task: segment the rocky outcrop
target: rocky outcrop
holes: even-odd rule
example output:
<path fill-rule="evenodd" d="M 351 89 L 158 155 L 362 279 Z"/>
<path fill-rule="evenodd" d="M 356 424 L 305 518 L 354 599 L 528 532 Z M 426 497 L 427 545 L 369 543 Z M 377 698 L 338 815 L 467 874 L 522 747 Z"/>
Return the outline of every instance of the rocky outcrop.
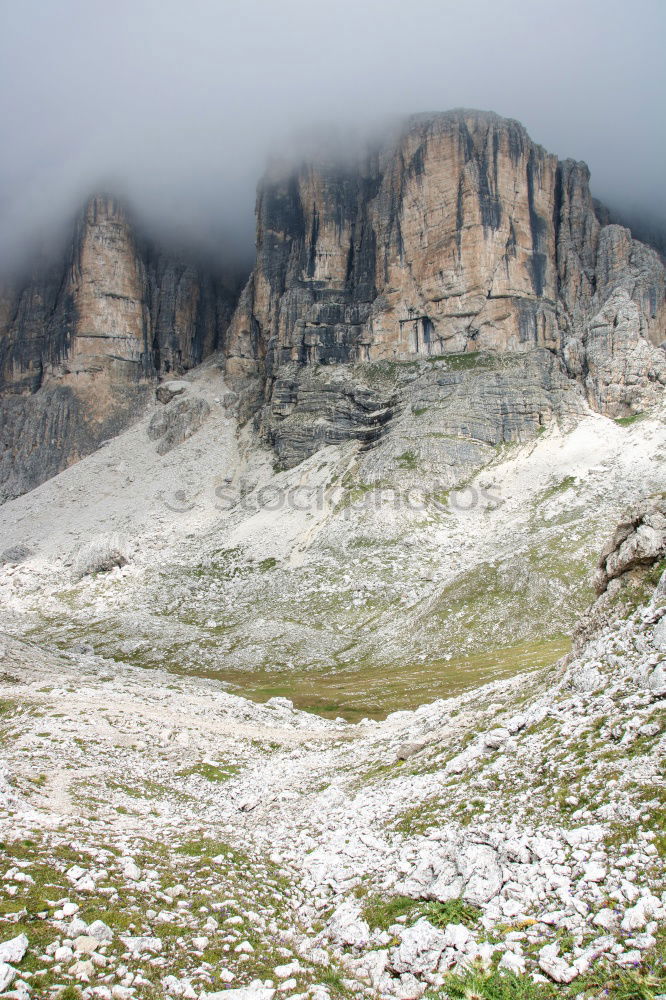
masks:
<path fill-rule="evenodd" d="M 613 535 L 602 551 L 595 579 L 597 595 L 607 592 L 613 581 L 617 581 L 636 570 L 643 571 L 652 567 L 666 556 L 666 498 L 662 497 L 636 510 L 629 519 L 618 525 Z M 612 589 L 617 590 L 620 584 L 616 583 Z"/>
<path fill-rule="evenodd" d="M 263 415 L 264 430 L 282 465 L 291 467 L 326 445 L 357 439 L 362 445 L 360 469 L 369 482 L 412 471 L 422 487 L 431 477 L 450 488 L 495 457 L 497 446 L 530 438 L 554 421 L 570 424 L 584 412 L 585 405 L 578 387 L 564 373 L 556 358 L 543 348 L 527 352 L 500 355 L 478 352 L 468 355 L 408 362 L 381 362 L 340 365 L 300 366 L 293 362 L 279 367 Z"/>
<path fill-rule="evenodd" d="M 157 442 L 156 449 L 159 455 L 164 455 L 174 447 L 186 440 L 200 428 L 210 413 L 210 405 L 204 397 L 190 394 L 177 393 L 175 397 L 165 403 L 163 408 L 155 413 L 150 422 L 147 431 L 149 439 Z"/>
<path fill-rule="evenodd" d="M 292 363 L 281 367 L 275 380 L 266 413 L 266 433 L 284 467 L 291 467 L 322 447 L 355 439 L 366 445 L 378 441 L 396 413 L 399 397 L 394 380 L 372 382 L 363 366 L 356 370 L 350 366 L 336 366 L 329 368 L 302 367 Z"/>
<path fill-rule="evenodd" d="M 234 305 L 234 288 L 196 264 L 148 245 L 138 234 L 126 209 L 114 198 L 95 195 L 80 214 L 64 259 L 4 288 L 0 294 L 0 496 L 5 499 L 30 489 L 94 449 L 105 439 L 119 432 L 140 410 L 150 394 L 153 381 L 162 373 L 181 372 L 195 365 L 220 346 Z"/>
<path fill-rule="evenodd" d="M 581 383 L 592 406 L 614 417 L 651 406 L 666 384 L 666 355 L 660 346 L 666 337 L 665 271 L 657 252 L 633 240 L 628 230 L 599 222 L 589 187 L 589 172 L 585 164 L 559 160 L 534 143 L 519 123 L 476 111 L 413 117 L 399 134 L 352 165 L 323 162 L 269 172 L 260 188 L 257 206 L 257 262 L 229 330 L 227 370 L 243 388 L 250 409 L 264 391 L 268 402 L 284 394 L 284 365 L 312 366 L 380 360 L 399 360 L 474 352 L 512 353 L 544 348 L 559 357 L 569 375 Z"/>
<path fill-rule="evenodd" d="M 642 602 L 662 602 L 666 589 L 666 498 L 661 496 L 639 505 L 618 525 L 602 550 L 594 577 L 594 582 L 597 598 L 583 615 L 575 631 L 573 648 L 576 653 L 603 629 L 631 613 Z"/>

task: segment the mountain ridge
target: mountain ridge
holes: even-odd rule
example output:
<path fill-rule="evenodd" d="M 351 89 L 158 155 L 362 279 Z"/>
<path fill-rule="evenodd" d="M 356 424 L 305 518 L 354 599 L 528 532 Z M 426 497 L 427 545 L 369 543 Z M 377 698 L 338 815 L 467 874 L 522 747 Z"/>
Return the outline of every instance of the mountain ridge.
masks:
<path fill-rule="evenodd" d="M 50 270 L 5 288 L 0 298 L 0 497 L 16 496 L 64 468 L 139 417 L 157 379 L 185 371 L 220 349 L 244 419 L 253 416 L 261 436 L 277 450 L 279 461 L 294 464 L 323 445 L 349 437 L 378 437 L 391 411 L 380 399 L 369 426 L 362 385 L 340 392 L 338 382 L 322 379 L 315 397 L 308 386 L 317 367 L 478 352 L 496 354 L 546 349 L 555 357 L 564 377 L 577 381 L 590 406 L 612 417 L 628 417 L 656 404 L 666 382 L 666 273 L 657 252 L 637 241 L 591 198 L 588 166 L 573 160 L 561 161 L 531 140 L 522 124 L 490 112 L 460 109 L 409 116 L 392 136 L 342 165 L 332 157 L 269 170 L 258 188 L 256 264 L 235 308 L 236 290 L 201 264 L 149 245 L 122 204 L 110 196 L 94 195 L 79 216 L 66 258 Z M 307 427 L 315 405 L 323 406 L 319 427 Z"/>

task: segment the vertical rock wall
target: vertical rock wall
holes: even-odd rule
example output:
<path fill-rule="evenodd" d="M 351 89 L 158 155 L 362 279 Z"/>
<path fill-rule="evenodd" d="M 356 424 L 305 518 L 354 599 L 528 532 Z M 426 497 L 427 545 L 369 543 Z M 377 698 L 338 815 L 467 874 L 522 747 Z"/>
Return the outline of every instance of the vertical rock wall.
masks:
<path fill-rule="evenodd" d="M 157 374 L 183 371 L 201 362 L 209 354 L 220 347 L 234 306 L 234 293 L 225 283 L 190 262 L 152 248 L 140 239 L 125 208 L 116 199 L 99 195 L 90 199 L 76 222 L 73 237 L 62 261 L 5 287 L 0 294 L 0 497 L 6 498 L 26 491 L 96 448 L 106 438 L 121 431 L 142 408 Z"/>
<path fill-rule="evenodd" d="M 286 363 L 317 364 L 417 357 L 476 351 L 517 352 L 546 347 L 560 358 L 570 376 L 581 381 L 591 405 L 614 417 L 652 406 L 666 384 L 666 322 L 664 268 L 659 255 L 619 226 L 601 226 L 591 194 L 587 166 L 569 160 L 562 162 L 531 141 L 521 124 L 485 112 L 455 111 L 440 115 L 415 117 L 380 150 L 345 168 L 331 163 L 308 163 L 293 171 L 269 173 L 260 189 L 257 208 L 257 262 L 229 331 L 227 371 L 257 397 L 265 383 L 269 401 L 274 374 Z"/>

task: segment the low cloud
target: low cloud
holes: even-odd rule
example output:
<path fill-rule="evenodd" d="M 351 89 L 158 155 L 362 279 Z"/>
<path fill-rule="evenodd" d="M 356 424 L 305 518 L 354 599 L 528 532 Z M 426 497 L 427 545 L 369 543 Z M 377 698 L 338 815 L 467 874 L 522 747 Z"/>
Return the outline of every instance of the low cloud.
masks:
<path fill-rule="evenodd" d="M 534 139 L 562 157 L 585 159 L 591 167 L 594 194 L 617 210 L 666 229 L 663 183 L 666 154 L 664 37 L 666 10 L 661 0 L 635 0 L 630 6 L 615 0 L 566 0 L 554 6 L 526 0 L 471 0 L 466 5 L 438 0 L 373 0 L 324 3 L 319 0 L 193 0 L 188 5 L 167 0 L 119 0 L 110 6 L 72 0 L 50 5 L 36 0 L 5 6 L 0 52 L 2 155 L 0 159 L 0 269 L 14 266 L 31 246 L 53 243 L 63 224 L 92 189 L 116 190 L 135 206 L 148 229 L 211 251 L 219 261 L 250 265 L 253 244 L 255 187 L 269 155 L 313 127 L 325 134 L 366 134 L 399 115 L 462 106 L 490 109 L 522 121 Z"/>

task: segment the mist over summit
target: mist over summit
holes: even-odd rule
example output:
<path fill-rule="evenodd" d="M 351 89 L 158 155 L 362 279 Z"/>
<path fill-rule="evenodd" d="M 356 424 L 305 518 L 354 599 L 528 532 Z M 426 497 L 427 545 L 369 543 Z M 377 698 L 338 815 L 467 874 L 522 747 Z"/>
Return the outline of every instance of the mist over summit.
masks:
<path fill-rule="evenodd" d="M 478 0 L 464 6 L 425 1 L 354 4 L 346 0 L 331 6 L 288 0 L 278 5 L 261 0 L 235 5 L 196 0 L 185 9 L 180 3 L 120 2 L 110 10 L 72 0 L 53 8 L 30 0 L 6 9 L 0 47 L 0 94 L 4 152 L 0 166 L 0 261 L 9 266 L 25 246 L 71 217 L 93 191 L 110 190 L 129 200 L 153 228 L 166 228 L 217 253 L 224 262 L 252 263 L 254 190 L 268 157 L 279 148 L 297 156 L 303 132 L 354 131 L 363 138 L 416 111 L 441 110 L 455 106 L 488 108 L 521 121 L 535 140 L 560 156 L 585 160 L 591 168 L 595 195 L 618 211 L 630 210 L 658 222 L 666 216 L 663 191 L 666 139 L 662 105 L 666 82 L 661 46 L 666 13 L 656 0 L 640 0 L 628 10 L 624 4 L 565 0 L 556 10 L 522 0 L 496 3 Z"/>

